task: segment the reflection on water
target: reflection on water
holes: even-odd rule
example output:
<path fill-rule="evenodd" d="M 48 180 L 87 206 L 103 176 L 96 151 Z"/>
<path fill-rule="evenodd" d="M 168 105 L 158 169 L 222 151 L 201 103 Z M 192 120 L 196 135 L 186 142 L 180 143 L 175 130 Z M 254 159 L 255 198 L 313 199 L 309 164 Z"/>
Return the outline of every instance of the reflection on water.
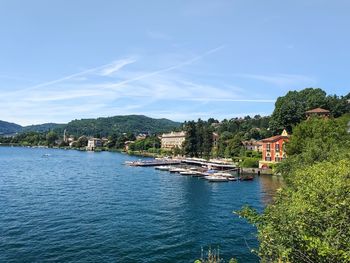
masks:
<path fill-rule="evenodd" d="M 274 197 L 277 190 L 283 186 L 284 182 L 282 177 L 281 176 L 267 175 L 261 175 L 260 178 L 260 184 L 262 196 L 262 202 L 266 205 L 270 204 L 273 200 L 273 196 Z"/>

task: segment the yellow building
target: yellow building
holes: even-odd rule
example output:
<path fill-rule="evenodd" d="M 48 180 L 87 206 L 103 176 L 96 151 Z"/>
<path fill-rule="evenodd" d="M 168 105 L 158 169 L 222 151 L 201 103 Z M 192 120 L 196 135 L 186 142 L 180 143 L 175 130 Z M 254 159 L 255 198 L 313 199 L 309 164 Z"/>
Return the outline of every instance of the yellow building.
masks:
<path fill-rule="evenodd" d="M 163 134 L 162 133 L 161 140 L 161 148 L 165 149 L 169 149 L 176 148 L 176 147 L 180 149 L 182 148 L 182 145 L 185 140 L 186 132 L 182 131 L 180 132 L 174 132 Z"/>

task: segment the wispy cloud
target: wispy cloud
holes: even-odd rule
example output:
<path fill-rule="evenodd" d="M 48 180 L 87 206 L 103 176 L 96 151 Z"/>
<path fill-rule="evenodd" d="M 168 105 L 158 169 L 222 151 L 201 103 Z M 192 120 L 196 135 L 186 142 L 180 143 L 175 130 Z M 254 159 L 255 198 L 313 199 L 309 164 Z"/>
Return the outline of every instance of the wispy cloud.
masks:
<path fill-rule="evenodd" d="M 84 76 L 89 74 L 99 72 L 97 71 L 102 71 L 101 75 L 102 74 L 110 75 L 110 74 L 114 73 L 119 70 L 126 65 L 134 62 L 134 60 L 130 58 L 128 59 L 124 59 L 112 62 L 113 63 L 104 64 L 104 65 L 92 68 L 76 73 L 72 74 L 53 80 L 41 83 L 21 90 L 22 91 L 27 91 L 37 89 L 44 87 L 50 86 L 66 81 L 76 78 Z"/>
<path fill-rule="evenodd" d="M 268 105 L 274 102 L 274 98 L 259 97 L 242 88 L 231 83 L 208 83 L 202 76 L 192 75 L 189 66 L 201 68 L 204 62 L 200 64 L 198 62 L 222 50 L 225 46 L 219 46 L 191 58 L 179 60 L 184 55 L 172 56 L 169 62 L 174 61 L 170 66 L 148 71 L 148 62 L 132 57 L 125 58 L 106 64 L 50 81 L 41 83 L 26 89 L 6 94 L 0 100 L 0 112 L 7 112 L 3 118 L 13 121 L 21 120 L 21 124 L 27 124 L 51 121 L 62 122 L 77 118 L 108 116 L 123 114 L 143 114 L 155 117 L 164 117 L 179 120 L 193 119 L 198 117 L 205 118 L 210 115 L 214 117 L 234 114 L 233 106 L 241 111 L 246 110 L 241 106 L 254 104 Z M 126 67 L 127 65 L 135 63 L 135 67 Z M 167 53 L 161 60 L 164 64 L 164 57 L 169 57 Z M 150 67 L 156 67 L 156 63 Z M 164 111 L 165 107 L 170 111 Z"/>
<path fill-rule="evenodd" d="M 217 52 L 225 47 L 224 45 L 221 45 L 217 47 L 207 51 L 204 53 L 200 55 L 190 59 L 182 62 L 175 65 L 158 70 L 151 72 L 132 78 L 122 81 L 111 86 L 111 88 L 117 88 L 126 84 L 130 83 L 154 76 L 159 74 L 168 72 L 173 70 L 178 69 L 191 64 L 197 61 L 202 59 L 207 56 L 216 52 Z"/>
<path fill-rule="evenodd" d="M 109 76 L 115 73 L 127 65 L 131 64 L 136 62 L 136 59 L 132 58 L 125 58 L 127 59 L 122 59 L 114 62 L 109 66 L 104 67 L 101 72 L 101 76 Z"/>
<path fill-rule="evenodd" d="M 283 87 L 289 86 L 308 85 L 315 85 L 317 82 L 315 78 L 307 76 L 302 75 L 288 74 L 277 74 L 271 75 L 249 74 L 239 74 L 238 77 L 259 80 L 278 86 Z"/>

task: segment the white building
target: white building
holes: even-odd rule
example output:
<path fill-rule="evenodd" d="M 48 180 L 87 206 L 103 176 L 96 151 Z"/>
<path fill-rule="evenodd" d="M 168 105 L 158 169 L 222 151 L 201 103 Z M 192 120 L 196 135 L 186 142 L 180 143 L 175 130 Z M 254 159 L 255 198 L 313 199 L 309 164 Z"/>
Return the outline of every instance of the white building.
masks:
<path fill-rule="evenodd" d="M 102 147 L 102 140 L 98 138 L 90 138 L 88 141 L 87 150 L 92 151 L 93 151 L 98 147 Z"/>
<path fill-rule="evenodd" d="M 173 132 L 165 134 L 162 134 L 161 139 L 161 148 L 166 149 L 178 148 L 181 149 L 186 136 L 186 132 L 182 131 L 180 132 Z"/>

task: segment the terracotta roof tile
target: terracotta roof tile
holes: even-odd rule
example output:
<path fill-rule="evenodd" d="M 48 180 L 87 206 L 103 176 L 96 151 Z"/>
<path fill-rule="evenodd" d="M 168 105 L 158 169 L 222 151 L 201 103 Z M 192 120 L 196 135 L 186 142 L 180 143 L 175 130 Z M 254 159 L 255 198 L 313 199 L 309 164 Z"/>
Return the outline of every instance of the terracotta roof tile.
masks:
<path fill-rule="evenodd" d="M 320 108 L 316 108 L 311 110 L 306 111 L 306 113 L 328 113 L 331 111 L 324 109 Z"/>

